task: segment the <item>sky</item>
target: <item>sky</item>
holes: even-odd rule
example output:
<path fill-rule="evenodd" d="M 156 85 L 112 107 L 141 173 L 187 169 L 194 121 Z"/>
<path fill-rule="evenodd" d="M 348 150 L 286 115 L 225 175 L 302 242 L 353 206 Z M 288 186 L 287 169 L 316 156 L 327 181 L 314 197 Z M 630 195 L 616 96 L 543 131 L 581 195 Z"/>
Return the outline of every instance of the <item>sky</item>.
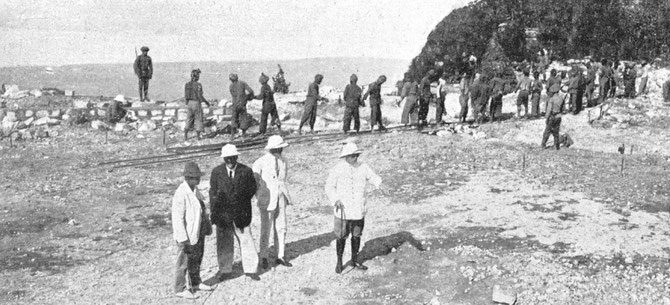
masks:
<path fill-rule="evenodd" d="M 367 57 L 405 59 L 410 60 L 419 53 L 430 31 L 452 10 L 466 4 L 471 0 L 428 0 L 412 1 L 390 0 L 193 0 L 106 0 L 2 0 L 0 4 L 0 66 L 53 65 L 133 62 L 136 50 L 145 45 L 151 47 L 149 54 L 155 62 L 230 61 L 242 61 L 328 57 Z"/>

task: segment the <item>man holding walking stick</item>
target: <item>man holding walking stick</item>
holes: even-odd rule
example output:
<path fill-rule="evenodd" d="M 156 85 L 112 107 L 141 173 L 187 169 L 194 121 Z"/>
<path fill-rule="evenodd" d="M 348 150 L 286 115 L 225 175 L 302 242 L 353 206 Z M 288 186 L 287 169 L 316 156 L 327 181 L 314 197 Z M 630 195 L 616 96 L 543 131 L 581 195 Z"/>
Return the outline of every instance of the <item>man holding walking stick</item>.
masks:
<path fill-rule="evenodd" d="M 334 233 L 336 237 L 336 243 L 337 263 L 335 272 L 339 274 L 343 271 L 342 257 L 348 235 L 351 233 L 351 265 L 356 269 L 367 270 L 366 266 L 362 265 L 357 259 L 366 211 L 365 189 L 368 182 L 377 188 L 381 188 L 382 179 L 366 164 L 358 161 L 358 157 L 362 152 L 355 143 L 347 143 L 343 147 L 339 157 L 344 160 L 339 162 L 332 168 L 326 181 L 325 190 L 327 196 L 334 208 Z"/>

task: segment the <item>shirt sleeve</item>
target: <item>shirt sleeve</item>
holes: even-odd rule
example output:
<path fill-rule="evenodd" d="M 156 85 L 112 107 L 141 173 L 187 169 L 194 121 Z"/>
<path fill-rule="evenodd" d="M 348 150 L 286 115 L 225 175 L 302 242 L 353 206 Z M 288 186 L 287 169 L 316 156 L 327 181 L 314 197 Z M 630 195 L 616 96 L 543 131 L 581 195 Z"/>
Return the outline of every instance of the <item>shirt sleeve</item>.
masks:
<path fill-rule="evenodd" d="M 339 199 L 337 195 L 337 171 L 336 173 L 337 168 L 333 168 L 329 173 L 329 174 L 326 181 L 325 187 L 325 191 L 328 198 L 331 204 L 334 205 Z"/>
<path fill-rule="evenodd" d="M 382 178 L 379 176 L 366 164 L 366 179 L 369 183 L 373 184 L 378 190 L 380 187 L 382 182 Z"/>
<path fill-rule="evenodd" d="M 181 242 L 188 241 L 188 236 L 186 231 L 185 214 L 185 206 L 184 197 L 178 190 L 173 197 L 172 202 L 172 211 L 171 218 L 173 229 L 173 237 L 177 242 Z"/>

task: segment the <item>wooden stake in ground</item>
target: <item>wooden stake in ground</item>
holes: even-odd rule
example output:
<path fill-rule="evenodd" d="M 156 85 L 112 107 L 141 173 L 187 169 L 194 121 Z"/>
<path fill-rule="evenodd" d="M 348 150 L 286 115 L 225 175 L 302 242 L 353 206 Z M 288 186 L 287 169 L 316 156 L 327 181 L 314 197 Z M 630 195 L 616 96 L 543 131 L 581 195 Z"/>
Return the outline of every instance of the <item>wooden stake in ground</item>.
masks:
<path fill-rule="evenodd" d="M 633 151 L 634 145 L 631 145 L 630 154 L 633 154 Z"/>
<path fill-rule="evenodd" d="M 108 144 L 108 131 L 109 130 L 105 129 L 105 144 Z"/>
<path fill-rule="evenodd" d="M 162 128 L 163 132 L 163 136 L 162 141 L 164 146 L 166 143 L 166 132 L 165 128 Z"/>
<path fill-rule="evenodd" d="M 525 172 L 526 162 L 526 155 L 524 152 L 522 159 L 523 157 L 522 166 L 522 171 Z"/>
<path fill-rule="evenodd" d="M 623 175 L 625 161 L 625 157 L 623 156 L 626 156 L 622 154 L 621 160 L 621 164 L 620 175 L 624 176 Z"/>

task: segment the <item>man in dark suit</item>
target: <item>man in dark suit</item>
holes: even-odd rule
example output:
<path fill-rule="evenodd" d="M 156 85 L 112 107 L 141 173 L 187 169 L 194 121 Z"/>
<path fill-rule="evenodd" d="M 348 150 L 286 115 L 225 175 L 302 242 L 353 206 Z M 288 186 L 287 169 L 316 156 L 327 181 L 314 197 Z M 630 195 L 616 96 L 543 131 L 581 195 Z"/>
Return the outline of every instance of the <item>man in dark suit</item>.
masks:
<path fill-rule="evenodd" d="M 239 153 L 234 145 L 228 144 L 222 147 L 222 157 L 225 162 L 212 170 L 210 181 L 210 189 L 211 217 L 212 223 L 216 225 L 217 251 L 217 257 L 219 269 L 219 278 L 222 280 L 230 277 L 234 258 L 234 243 L 237 239 L 240 248 L 244 273 L 252 280 L 261 280 L 257 274 L 258 256 L 254 240 L 249 227 L 252 217 L 252 211 L 251 200 L 257 190 L 257 186 L 252 169 L 237 162 Z"/>

